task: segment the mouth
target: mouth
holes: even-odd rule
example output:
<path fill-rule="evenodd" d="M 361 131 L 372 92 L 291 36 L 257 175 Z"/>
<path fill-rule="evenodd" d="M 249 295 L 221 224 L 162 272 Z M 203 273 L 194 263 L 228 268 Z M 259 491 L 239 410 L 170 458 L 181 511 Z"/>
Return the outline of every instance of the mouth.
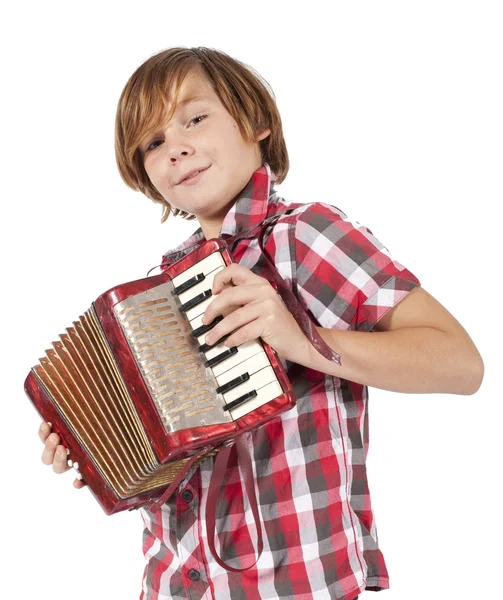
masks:
<path fill-rule="evenodd" d="M 178 185 L 191 185 L 197 182 L 201 179 L 202 174 L 206 172 L 210 167 L 211 165 L 210 166 L 199 170 L 193 173 L 178 183 Z"/>

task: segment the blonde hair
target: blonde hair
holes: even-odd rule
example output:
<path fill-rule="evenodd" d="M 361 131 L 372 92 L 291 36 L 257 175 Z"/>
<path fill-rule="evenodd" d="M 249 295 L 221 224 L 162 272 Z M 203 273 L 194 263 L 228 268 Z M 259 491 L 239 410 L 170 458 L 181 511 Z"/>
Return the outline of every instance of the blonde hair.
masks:
<path fill-rule="evenodd" d="M 166 221 L 171 213 L 190 221 L 196 217 L 180 209 L 173 208 L 151 183 L 144 168 L 139 146 L 165 119 L 169 121 L 174 113 L 180 88 L 186 76 L 195 69 L 199 69 L 212 87 L 222 104 L 236 122 L 244 140 L 249 143 L 255 141 L 258 134 L 265 129 L 270 129 L 272 133 L 260 142 L 262 162 L 267 162 L 275 174 L 278 185 L 284 180 L 289 170 L 289 160 L 282 129 L 282 123 L 273 92 L 268 83 L 252 68 L 220 51 L 204 47 L 192 48 L 174 47 L 159 52 L 148 59 L 130 77 L 118 101 L 115 126 L 115 152 L 118 169 L 122 179 L 130 189 L 141 192 L 153 201 L 163 206 L 162 222 Z M 174 101 L 170 112 L 166 117 L 168 92 L 175 81 Z"/>

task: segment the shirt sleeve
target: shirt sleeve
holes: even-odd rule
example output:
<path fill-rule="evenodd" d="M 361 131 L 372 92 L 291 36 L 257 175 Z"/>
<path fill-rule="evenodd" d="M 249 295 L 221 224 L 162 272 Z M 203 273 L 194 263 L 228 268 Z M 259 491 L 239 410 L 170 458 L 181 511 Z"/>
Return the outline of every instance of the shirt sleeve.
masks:
<path fill-rule="evenodd" d="M 417 277 L 391 256 L 389 252 L 368 228 L 350 220 L 344 213 L 334 206 L 323 203 L 308 204 L 296 221 L 294 237 L 296 290 L 300 301 L 321 327 L 342 330 L 370 331 L 382 317 L 414 288 L 421 285 Z"/>

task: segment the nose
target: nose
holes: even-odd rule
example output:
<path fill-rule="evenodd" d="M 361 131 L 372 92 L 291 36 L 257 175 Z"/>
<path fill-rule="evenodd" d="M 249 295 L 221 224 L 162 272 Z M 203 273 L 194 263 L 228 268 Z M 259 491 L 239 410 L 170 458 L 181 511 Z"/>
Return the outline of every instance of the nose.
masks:
<path fill-rule="evenodd" d="M 165 134 L 164 148 L 171 163 L 176 163 L 177 160 L 183 156 L 190 156 L 195 151 L 192 145 L 186 137 L 183 132 L 178 132 L 171 130 L 170 132 Z"/>
<path fill-rule="evenodd" d="M 186 150 L 181 150 L 178 152 L 175 151 L 170 153 L 170 163 L 175 164 L 177 160 L 180 156 L 188 156 L 190 151 Z"/>

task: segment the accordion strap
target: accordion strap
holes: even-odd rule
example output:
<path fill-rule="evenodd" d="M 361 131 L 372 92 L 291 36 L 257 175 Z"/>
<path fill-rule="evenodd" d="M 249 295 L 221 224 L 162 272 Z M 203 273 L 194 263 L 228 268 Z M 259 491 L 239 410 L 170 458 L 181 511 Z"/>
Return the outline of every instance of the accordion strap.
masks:
<path fill-rule="evenodd" d="M 151 512 L 155 513 L 159 511 L 164 503 L 168 500 L 182 481 L 190 469 L 196 461 L 209 451 L 205 448 L 204 450 L 196 454 L 190 458 L 179 472 L 174 480 L 160 497 L 155 501 L 151 503 L 149 507 Z"/>
<path fill-rule="evenodd" d="M 224 238 L 228 245 L 239 239 L 246 238 L 254 238 L 258 233 L 258 244 L 264 258 L 266 264 L 281 297 L 308 339 L 318 352 L 327 359 L 334 362 L 340 366 L 342 365 L 341 358 L 323 339 L 317 331 L 306 311 L 290 288 L 286 284 L 275 266 L 269 258 L 263 246 L 263 239 L 269 226 L 279 219 L 281 215 L 289 213 L 295 209 L 288 209 L 288 210 L 280 212 L 249 229 L 241 232 L 233 236 Z"/>
<path fill-rule="evenodd" d="M 218 564 L 226 570 L 234 572 L 242 572 L 254 566 L 259 559 L 263 549 L 263 539 L 254 484 L 252 464 L 248 449 L 242 435 L 235 439 L 225 443 L 217 453 L 210 481 L 206 511 L 206 528 L 209 549 Z M 218 556 L 215 547 L 216 515 L 216 507 L 219 493 L 223 483 L 226 469 L 233 442 L 235 442 L 240 466 L 243 474 L 245 488 L 254 517 L 257 531 L 257 558 L 253 564 L 241 569 L 230 567 Z M 225 235 L 221 237 L 228 245 L 232 253 L 232 244 L 239 239 L 253 238 L 257 237 L 259 247 L 271 276 L 282 299 L 310 342 L 320 354 L 329 360 L 341 365 L 341 357 L 323 340 L 306 311 L 290 288 L 286 284 L 264 249 L 264 237 L 269 226 L 274 224 L 281 215 L 291 213 L 294 209 L 292 208 L 278 213 L 245 231 L 240 232 L 233 236 Z M 153 511 L 159 510 L 164 502 L 171 496 L 195 462 L 207 452 L 207 449 L 193 456 L 184 466 L 175 479 L 159 499 L 150 506 Z"/>
<path fill-rule="evenodd" d="M 241 572 L 249 569 L 255 565 L 261 556 L 263 548 L 263 540 L 258 507 L 255 491 L 252 465 L 250 456 L 243 435 L 235 439 L 235 445 L 237 450 L 239 463 L 243 473 L 245 489 L 247 494 L 254 518 L 257 532 L 257 551 L 258 555 L 255 561 L 247 567 L 241 568 L 236 568 L 228 566 L 218 555 L 215 548 L 216 514 L 216 508 L 219 494 L 222 487 L 229 456 L 232 449 L 232 445 L 224 445 L 222 449 L 218 452 L 211 477 L 206 508 L 206 528 L 208 544 L 210 550 L 217 563 L 226 570 L 234 572 Z"/>
<path fill-rule="evenodd" d="M 263 548 L 263 540 L 258 508 L 254 485 L 253 470 L 250 456 L 242 435 L 235 440 L 239 463 L 243 473 L 245 488 L 255 521 L 257 532 L 257 548 L 258 556 L 252 564 L 242 569 L 230 567 L 218 556 L 215 547 L 216 515 L 216 507 L 219 495 L 224 479 L 230 453 L 234 444 L 228 442 L 223 445 L 217 454 L 211 476 L 206 509 L 206 529 L 209 549 L 218 564 L 226 570 L 234 572 L 242 572 L 254 566 L 261 556 Z M 175 491 L 194 463 L 208 451 L 206 449 L 191 458 L 177 475 L 175 479 L 161 496 L 149 506 L 151 512 L 156 513 Z"/>

